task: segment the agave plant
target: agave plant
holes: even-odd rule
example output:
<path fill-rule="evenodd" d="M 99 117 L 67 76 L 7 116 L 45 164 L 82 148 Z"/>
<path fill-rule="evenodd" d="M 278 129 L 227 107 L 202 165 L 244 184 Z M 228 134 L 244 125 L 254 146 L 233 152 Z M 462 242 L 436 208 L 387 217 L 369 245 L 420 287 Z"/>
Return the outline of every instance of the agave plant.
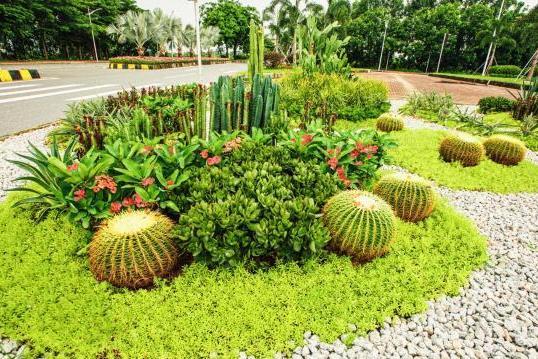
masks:
<path fill-rule="evenodd" d="M 527 116 L 531 115 L 538 116 L 538 77 L 535 77 L 527 86 L 523 85 L 519 94 L 519 97 L 516 97 L 516 102 L 514 106 L 513 113 L 513 118 L 519 120 L 523 120 Z"/>

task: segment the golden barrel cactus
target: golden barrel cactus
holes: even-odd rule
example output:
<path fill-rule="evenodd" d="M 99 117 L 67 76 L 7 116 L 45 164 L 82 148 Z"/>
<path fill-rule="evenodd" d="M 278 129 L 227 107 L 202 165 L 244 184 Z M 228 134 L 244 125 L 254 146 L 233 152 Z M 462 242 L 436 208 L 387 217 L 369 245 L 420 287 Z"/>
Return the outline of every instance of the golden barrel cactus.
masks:
<path fill-rule="evenodd" d="M 525 157 L 527 150 L 523 142 L 515 138 L 504 135 L 493 135 L 484 141 L 483 144 L 488 158 L 497 163 L 510 166 L 519 164 Z"/>
<path fill-rule="evenodd" d="M 478 165 L 484 156 L 485 150 L 483 145 L 480 140 L 468 134 L 462 133 L 452 133 L 445 137 L 441 142 L 439 149 L 440 154 L 443 160 L 447 162 L 459 162 L 466 167 L 474 166 Z"/>
<path fill-rule="evenodd" d="M 380 198 L 372 193 L 356 190 L 341 192 L 330 198 L 323 208 L 323 220 L 331 235 L 330 249 L 349 255 L 357 261 L 366 261 L 382 255 L 388 251 L 389 245 L 394 238 L 395 234 L 396 219 L 390 206 Z"/>
<path fill-rule="evenodd" d="M 418 176 L 410 174 L 399 173 L 385 176 L 374 186 L 374 193 L 389 203 L 398 217 L 404 220 L 412 222 L 417 222 L 426 218 L 430 215 L 436 206 L 437 196 L 432 184 L 426 180 Z"/>
<path fill-rule="evenodd" d="M 96 279 L 100 281 L 107 281 L 116 286 L 135 289 L 151 286 L 155 277 L 166 277 L 174 270 L 178 261 L 179 254 L 172 238 L 172 231 L 174 223 L 167 217 L 157 212 L 140 210 L 142 211 L 124 212 L 104 222 L 95 234 L 90 245 L 89 254 L 90 268 Z"/>
<path fill-rule="evenodd" d="M 398 131 L 403 130 L 404 126 L 404 122 L 400 115 L 388 113 L 382 115 L 377 119 L 376 124 L 376 128 L 381 131 L 386 132 Z"/>

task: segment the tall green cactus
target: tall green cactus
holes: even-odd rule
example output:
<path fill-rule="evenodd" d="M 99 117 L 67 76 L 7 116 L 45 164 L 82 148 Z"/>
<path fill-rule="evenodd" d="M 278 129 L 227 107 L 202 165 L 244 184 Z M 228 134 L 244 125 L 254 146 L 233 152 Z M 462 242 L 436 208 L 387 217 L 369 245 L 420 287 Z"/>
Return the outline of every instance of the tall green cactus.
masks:
<path fill-rule="evenodd" d="M 256 74 L 263 74 L 264 54 L 264 34 L 263 27 L 257 25 L 251 18 L 250 25 L 250 29 L 249 40 L 250 48 L 248 68 L 249 74 L 249 79 L 252 80 Z"/>

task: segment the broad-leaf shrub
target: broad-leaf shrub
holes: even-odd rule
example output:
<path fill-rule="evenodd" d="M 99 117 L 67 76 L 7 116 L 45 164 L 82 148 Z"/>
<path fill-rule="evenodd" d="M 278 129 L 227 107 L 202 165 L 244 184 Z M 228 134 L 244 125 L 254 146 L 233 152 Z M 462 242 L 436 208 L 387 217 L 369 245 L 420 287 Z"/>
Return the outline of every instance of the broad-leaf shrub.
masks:
<path fill-rule="evenodd" d="M 248 261 L 259 262 L 272 262 L 276 260 L 299 260 L 318 255 L 329 241 L 329 235 L 318 218 L 324 201 L 337 191 L 337 179 L 321 170 L 317 162 L 304 160 L 284 146 L 258 146 L 254 141 L 244 141 L 218 166 L 211 166 L 197 169 L 185 185 L 185 199 L 192 207 L 180 217 L 178 233 L 179 241 L 194 258 L 211 266 L 224 265 L 235 266 Z"/>
<path fill-rule="evenodd" d="M 496 112 L 507 112 L 512 111 L 513 107 L 514 107 L 515 101 L 501 96 L 491 96 L 485 97 L 480 99 L 478 103 L 479 109 L 481 113 Z"/>
<path fill-rule="evenodd" d="M 316 73 L 308 77 L 298 74 L 284 78 L 282 82 L 281 107 L 287 109 L 289 116 L 298 117 L 304 122 L 308 123 L 315 119 L 322 119 L 329 128 L 336 119 L 345 119 L 353 121 L 358 121 L 369 118 L 376 118 L 388 109 L 388 91 L 385 85 L 378 81 L 358 78 L 350 79 L 343 76 Z"/>
<path fill-rule="evenodd" d="M 396 145 L 387 134 L 381 134 L 374 130 L 348 131 L 336 131 L 328 135 L 322 129 L 319 123 L 308 127 L 304 130 L 292 130 L 288 133 L 281 135 L 280 144 L 289 148 L 299 157 L 305 160 L 311 160 L 317 162 L 323 171 L 331 174 L 339 179 L 340 188 L 364 188 L 371 184 L 379 168 L 387 162 L 387 150 Z"/>

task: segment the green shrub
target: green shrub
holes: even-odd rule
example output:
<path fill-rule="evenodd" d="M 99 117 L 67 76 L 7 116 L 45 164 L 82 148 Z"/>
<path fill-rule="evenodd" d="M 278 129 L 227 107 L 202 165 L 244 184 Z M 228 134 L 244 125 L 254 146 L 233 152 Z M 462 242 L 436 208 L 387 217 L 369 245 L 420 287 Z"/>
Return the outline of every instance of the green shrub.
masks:
<path fill-rule="evenodd" d="M 221 165 L 197 169 L 185 184 L 183 199 L 186 207 L 191 207 L 180 218 L 178 229 L 180 243 L 196 260 L 212 266 L 221 265 L 235 266 L 250 261 L 271 263 L 278 259 L 289 260 L 302 260 L 320 254 L 329 239 L 328 234 L 317 217 L 325 200 L 337 191 L 337 179 L 323 172 L 317 163 L 296 158 L 284 147 L 260 146 L 252 141 L 243 141 L 240 148 L 232 152 Z"/>
<path fill-rule="evenodd" d="M 404 220 L 412 222 L 418 222 L 429 216 L 435 208 L 437 196 L 433 188 L 432 184 L 418 176 L 409 174 L 399 173 L 385 176 L 374 186 L 374 193 L 379 196 L 390 204 L 398 217 Z"/>
<path fill-rule="evenodd" d="M 102 281 L 107 281 L 116 286 L 136 289 L 151 286 L 155 277 L 164 277 L 170 275 L 176 266 L 178 258 L 178 251 L 172 239 L 171 231 L 174 223 L 165 216 L 156 212 L 144 211 L 133 211 L 120 214 L 105 222 L 95 234 L 89 248 L 89 254 L 90 268 L 97 280 Z"/>
<path fill-rule="evenodd" d="M 484 147 L 480 141 L 480 140 L 468 134 L 462 133 L 451 133 L 442 140 L 439 148 L 439 152 L 444 161 L 449 162 L 459 162 L 464 166 L 475 166 L 479 164 L 485 153 Z"/>
<path fill-rule="evenodd" d="M 513 65 L 494 65 L 489 68 L 489 74 L 493 76 L 506 77 L 517 77 L 522 71 L 522 70 L 519 66 Z"/>
<path fill-rule="evenodd" d="M 281 67 L 285 62 L 285 56 L 281 53 L 277 51 L 272 51 L 270 52 L 266 52 L 264 56 L 264 61 L 265 67 L 269 68 L 270 69 L 277 69 Z"/>
<path fill-rule="evenodd" d="M 359 261 L 367 261 L 386 253 L 395 235 L 396 220 L 390 206 L 380 198 L 368 192 L 354 190 L 340 192 L 328 200 L 323 209 L 323 218 L 332 238 L 330 246 L 333 250 L 344 253 Z"/>
<path fill-rule="evenodd" d="M 386 132 L 399 131 L 403 130 L 404 126 L 404 122 L 402 118 L 395 114 L 382 114 L 376 122 L 376 128 L 381 131 Z"/>
<path fill-rule="evenodd" d="M 513 109 L 515 102 L 514 100 L 511 100 L 501 96 L 491 96 L 489 97 L 485 97 L 480 99 L 478 103 L 479 109 L 481 113 L 496 112 L 509 112 Z"/>
<path fill-rule="evenodd" d="M 282 80 L 282 108 L 286 109 L 290 116 L 299 117 L 303 122 L 307 123 L 319 118 L 323 120 L 327 126 L 331 126 L 337 118 L 359 121 L 370 117 L 376 118 L 387 109 L 388 91 L 385 85 L 379 81 L 362 79 L 361 78 L 351 79 L 341 76 L 316 73 L 309 77 L 298 74 L 287 77 Z"/>
<path fill-rule="evenodd" d="M 440 117 L 445 117 L 454 110 L 455 106 L 452 97 L 447 94 L 443 95 L 433 91 L 424 93 L 416 92 L 407 97 L 407 102 L 400 110 L 402 113 L 410 115 L 416 115 L 420 111 L 432 112 Z"/>
<path fill-rule="evenodd" d="M 527 150 L 523 142 L 513 137 L 502 135 L 495 135 L 485 140 L 483 144 L 488 158 L 497 163 L 508 165 L 516 165 L 522 161 L 525 157 Z"/>

